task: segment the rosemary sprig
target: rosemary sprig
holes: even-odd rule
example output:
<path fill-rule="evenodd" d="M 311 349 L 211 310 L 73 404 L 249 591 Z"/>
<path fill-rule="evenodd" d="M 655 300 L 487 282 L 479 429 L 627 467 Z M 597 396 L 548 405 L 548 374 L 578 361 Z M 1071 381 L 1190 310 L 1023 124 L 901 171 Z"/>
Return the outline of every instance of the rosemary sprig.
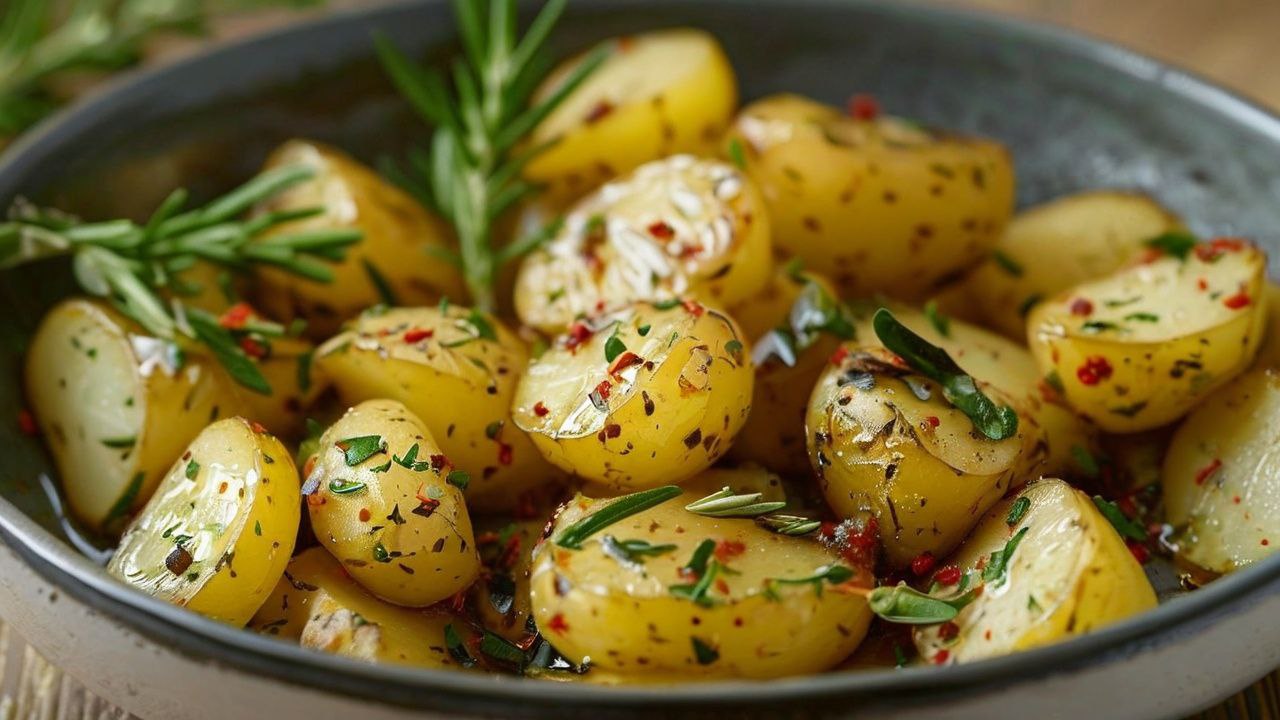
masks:
<path fill-rule="evenodd" d="M 941 599 L 918 591 L 900 582 L 897 586 L 884 586 L 872 590 L 868 596 L 868 604 L 873 613 L 887 621 L 900 624 L 923 625 L 939 624 L 954 619 L 960 611 L 976 597 L 976 592 L 971 591 L 952 599 Z"/>
<path fill-rule="evenodd" d="M 681 491 L 678 486 L 668 485 L 623 496 L 613 500 L 603 508 L 565 528 L 554 540 L 555 544 L 568 549 L 578 550 L 585 539 L 608 526 L 680 495 Z"/>
<path fill-rule="evenodd" d="M 810 534 L 818 530 L 821 526 L 821 521 L 807 517 L 783 514 L 774 514 L 755 518 L 757 524 L 776 533 L 791 536 L 802 536 Z"/>
<path fill-rule="evenodd" d="M 157 337 L 175 343 L 181 336 L 205 344 L 237 382 L 257 392 L 270 393 L 270 388 L 233 333 L 212 316 L 184 305 L 177 296 L 193 294 L 199 290 L 181 282 L 176 275 L 200 262 L 209 262 L 239 271 L 257 265 L 273 265 L 318 282 L 332 281 L 333 273 L 324 262 L 341 260 L 348 246 L 360 240 L 360 232 L 346 229 L 300 231 L 261 238 L 262 233 L 283 223 L 323 213 L 319 208 L 266 213 L 249 219 L 238 219 L 246 210 L 313 176 L 309 169 L 295 165 L 264 172 L 228 194 L 204 206 L 184 211 L 188 196 L 185 190 L 174 190 L 143 226 L 124 219 L 89 223 L 57 210 L 40 209 L 20 198 L 11 208 L 8 221 L 0 224 L 0 268 L 8 268 L 52 256 L 70 255 L 77 283 L 89 294 L 109 299 L 117 309 Z M 234 329 L 238 332 L 267 336 L 284 334 L 284 327 L 254 320 Z M 167 305 L 158 292 L 169 289 L 175 297 Z"/>
<path fill-rule="evenodd" d="M 729 487 L 725 487 L 720 490 L 685 506 L 686 511 L 710 517 L 754 517 L 770 513 L 785 507 L 786 503 L 782 501 L 761 502 L 762 492 L 737 494 Z"/>
<path fill-rule="evenodd" d="M 411 152 L 409 173 L 398 173 L 456 228 L 460 252 L 445 257 L 460 267 L 474 306 L 487 311 L 494 309 L 494 282 L 502 265 L 541 244 L 554 232 L 556 222 L 500 248 L 493 242 L 493 224 L 501 214 L 538 190 L 519 175 L 527 163 L 550 146 L 545 144 L 517 149 L 523 139 L 601 64 L 609 50 L 603 46 L 586 57 L 549 96 L 533 106 L 525 107 L 546 66 L 544 44 L 568 0 L 548 0 L 521 39 L 516 39 L 516 0 L 453 0 L 455 14 L 465 54 L 451 63 L 448 83 L 443 72 L 415 65 L 385 37 L 376 37 L 377 50 L 385 68 L 401 94 L 434 130 L 429 153 Z"/>

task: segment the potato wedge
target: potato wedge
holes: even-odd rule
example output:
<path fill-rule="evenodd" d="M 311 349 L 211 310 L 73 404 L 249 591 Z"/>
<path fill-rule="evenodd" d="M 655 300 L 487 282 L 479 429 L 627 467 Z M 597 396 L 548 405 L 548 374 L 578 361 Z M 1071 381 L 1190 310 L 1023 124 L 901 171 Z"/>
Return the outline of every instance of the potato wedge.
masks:
<path fill-rule="evenodd" d="M 1187 418 L 1174 435 L 1164 461 L 1162 477 L 1167 521 L 1174 526 L 1179 557 L 1216 574 L 1231 572 L 1270 556 L 1280 544 L 1280 370 L 1255 370 L 1241 376 L 1208 397 Z"/>
<path fill-rule="evenodd" d="M 219 367 L 197 356 L 186 356 L 172 343 L 155 338 L 102 303 L 74 298 L 55 306 L 43 319 L 32 340 L 25 359 L 25 386 L 31 406 L 53 457 L 70 511 L 86 525 L 109 534 L 119 532 L 132 513 L 146 503 L 174 460 L 210 421 L 239 411 L 238 396 Z"/>
<path fill-rule="evenodd" d="M 1212 391 L 1251 365 L 1264 335 L 1267 308 L 1263 298 L 1266 258 L 1260 250 L 1238 239 L 1220 239 L 1139 263 L 1108 277 L 1077 286 L 1034 308 L 1028 319 L 1029 343 L 1043 374 L 1050 376 L 1070 405 L 1107 432 L 1122 433 L 1152 429 L 1177 420 Z"/>
<path fill-rule="evenodd" d="M 580 496 L 561 509 L 549 538 L 534 551 L 532 578 L 533 611 L 539 628 L 561 652 L 576 663 L 590 656 L 592 665 L 608 673 L 664 678 L 723 677 L 771 678 L 822 671 L 837 664 L 855 648 L 867 630 L 870 614 L 863 596 L 846 591 L 855 570 L 843 565 L 839 555 L 813 540 L 774 534 L 748 519 L 709 518 L 688 512 L 682 506 L 699 498 L 701 493 L 687 493 L 611 524 L 571 550 L 556 543 L 565 529 L 618 500 L 592 500 Z M 714 549 L 700 570 L 682 571 L 705 542 Z M 646 542 L 648 550 L 625 553 L 618 547 L 635 548 Z"/>
<path fill-rule="evenodd" d="M 772 262 L 768 221 L 761 198 L 750 181 L 737 168 L 723 162 L 680 155 L 649 163 L 583 199 L 572 209 L 558 235 L 523 259 L 515 281 L 515 305 L 522 322 L 550 334 L 561 332 L 581 316 L 598 314 L 633 301 L 692 296 L 721 308 L 753 296 L 767 283 Z"/>
<path fill-rule="evenodd" d="M 454 305 L 424 308 L 400 308 L 363 313 L 350 329 L 321 345 L 314 364 L 334 382 L 339 395 L 348 405 L 383 397 L 401 402 L 426 425 L 454 466 L 467 472 L 471 477 L 466 493 L 468 506 L 483 511 L 513 508 L 522 493 L 557 477 L 561 474 L 543 459 L 523 430 L 511 423 L 511 404 L 528 359 L 524 344 L 494 317 Z"/>
<path fill-rule="evenodd" d="M 732 318 L 691 301 L 656 304 L 640 302 L 582 324 L 556 341 L 555 345 L 530 365 L 517 390 L 512 411 L 515 426 L 527 433 L 548 460 L 565 471 L 620 491 L 681 482 L 709 466 L 726 452 L 750 411 L 752 372 L 749 354 Z"/>
<path fill-rule="evenodd" d="M 343 261 L 327 265 L 335 275 L 331 283 L 316 282 L 273 267 L 260 271 L 258 300 L 269 315 L 286 323 L 296 318 L 306 319 L 308 336 L 318 340 L 337 332 L 341 323 L 375 304 L 388 302 L 387 294 L 403 305 L 431 304 L 443 297 L 464 297 L 465 288 L 456 267 L 429 252 L 433 249 L 445 249 L 451 245 L 450 231 L 442 221 L 423 210 L 414 199 L 361 164 L 336 149 L 312 141 L 295 140 L 282 145 L 267 159 L 266 168 L 300 165 L 313 169 L 318 176 L 275 197 L 261 212 L 324 208 L 324 212 L 311 218 L 278 226 L 272 234 L 336 228 L 357 228 L 364 234 L 360 243 L 348 249 Z"/>
<path fill-rule="evenodd" d="M 1091 191 L 1070 195 L 1028 209 L 1014 216 L 988 258 L 963 281 L 964 292 L 985 325 L 1021 343 L 1026 339 L 1026 315 L 1032 306 L 1078 284 L 1111 275 L 1143 251 L 1145 241 L 1183 228 L 1180 219 L 1147 195 L 1115 191 Z"/>
<path fill-rule="evenodd" d="M 465 590 L 479 574 L 479 561 L 470 520 L 459 481 L 425 424 L 395 400 L 370 400 L 355 406 L 324 432 L 304 489 L 313 530 L 322 545 L 334 555 L 357 582 L 378 597 L 399 605 L 422 608 Z"/>
<path fill-rule="evenodd" d="M 710 33 L 688 28 L 676 28 L 607 40 L 608 58 L 535 129 L 528 143 L 536 145 L 559 139 L 557 143 L 530 163 L 524 174 L 532 181 L 547 184 L 550 197 L 564 203 L 613 178 L 650 161 L 678 153 L 709 155 L 738 103 L 735 75 L 720 45 Z M 552 72 L 533 96 L 535 103 L 555 92 L 586 55 L 567 60 Z"/>
<path fill-rule="evenodd" d="M 869 509 L 878 522 L 886 560 L 897 569 L 926 553 L 939 558 L 954 549 L 981 517 L 1016 481 L 1021 459 L 1032 450 L 1024 420 L 1016 435 L 996 442 L 976 432 L 972 421 L 944 398 L 939 385 L 894 366 L 892 354 L 882 348 L 853 346 L 824 372 L 813 391 L 806 419 L 809 456 L 825 497 L 838 516 L 851 517 Z M 981 388 L 998 403 L 1009 404 L 1009 400 L 992 386 Z"/>
<path fill-rule="evenodd" d="M 929 296 L 947 282 L 981 261 L 995 244 L 1013 210 L 1013 167 L 1007 150 L 996 142 L 930 131 L 903 120 L 884 116 L 852 118 L 833 108 L 796 95 L 774 95 L 748 105 L 739 113 L 725 141 L 729 154 L 739 158 L 765 198 L 777 247 L 829 275 L 846 298 L 881 293 L 910 300 Z"/>
<path fill-rule="evenodd" d="M 976 579 L 992 564 L 992 553 L 1005 552 L 1006 573 L 988 580 L 983 592 L 961 610 L 949 629 L 942 625 L 923 626 L 915 632 L 915 642 L 923 661 L 938 664 L 963 663 L 1045 645 L 1081 635 L 1155 607 L 1157 598 L 1143 571 L 1118 534 L 1096 508 L 1090 498 L 1060 480 L 1048 479 L 1032 483 L 1018 496 L 994 507 L 949 562 Z M 1013 525 L 1007 522 L 1015 502 L 1029 505 Z"/>
<path fill-rule="evenodd" d="M 280 581 L 293 549 L 300 520 L 300 501 L 297 470 L 288 451 L 278 440 L 242 418 L 227 418 L 206 427 L 175 462 L 149 502 L 126 531 L 107 569 L 111 575 L 153 596 L 232 625 L 243 626 L 255 614 Z"/>

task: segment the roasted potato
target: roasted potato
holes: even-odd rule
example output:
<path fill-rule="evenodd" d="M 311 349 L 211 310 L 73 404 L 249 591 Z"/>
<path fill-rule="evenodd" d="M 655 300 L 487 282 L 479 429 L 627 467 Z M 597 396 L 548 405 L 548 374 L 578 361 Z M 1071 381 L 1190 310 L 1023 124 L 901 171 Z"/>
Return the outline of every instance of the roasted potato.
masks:
<path fill-rule="evenodd" d="M 118 532 L 132 513 L 146 503 L 176 457 L 213 419 L 238 412 L 238 396 L 222 371 L 211 361 L 181 351 L 174 343 L 155 338 L 102 303 L 74 298 L 59 304 L 45 316 L 31 341 L 25 360 L 25 386 L 31 406 L 54 460 L 70 510 L 80 520 L 98 531 Z"/>
<path fill-rule="evenodd" d="M 1135 432 L 1165 425 L 1181 417 L 1203 398 L 1251 365 L 1264 335 L 1267 307 L 1263 299 L 1266 257 L 1260 250 L 1238 239 L 1219 239 L 1148 259 L 1105 278 L 1080 285 L 1037 306 L 1028 317 L 1029 343 L 1043 374 L 1049 376 L 1071 406 L 1109 433 Z"/>
<path fill-rule="evenodd" d="M 749 414 L 753 376 L 749 354 L 733 319 L 690 300 L 657 304 L 641 302 L 579 324 L 530 365 L 518 387 L 512 411 L 516 426 L 530 435 L 543 456 L 566 471 L 617 490 L 630 490 L 683 481 L 709 466 L 726 452 Z"/>
<path fill-rule="evenodd" d="M 395 400 L 371 400 L 355 406 L 323 433 L 304 487 L 313 531 L 323 547 L 333 554 L 357 582 L 380 598 L 399 605 L 419 607 L 435 603 L 466 589 L 479 574 L 479 562 L 470 519 L 460 486 L 466 486 L 442 452 L 424 423 Z"/>
<path fill-rule="evenodd" d="M 938 664 L 963 663 L 1054 643 L 1077 635 L 1081 635 L 1155 607 L 1157 598 L 1143 571 L 1123 541 L 1088 496 L 1053 478 L 1032 483 L 1018 496 L 994 507 L 949 561 L 972 578 L 985 577 L 986 587 L 948 624 L 923 626 L 915 632 L 915 642 L 923 661 Z M 1004 573 L 996 572 L 998 562 L 1004 565 Z M 959 594 L 959 586 L 952 586 L 951 595 Z"/>
<path fill-rule="evenodd" d="M 335 333 L 342 322 L 378 303 L 413 305 L 434 303 L 442 297 L 464 297 L 465 289 L 457 269 L 431 251 L 449 248 L 452 242 L 447 225 L 427 212 L 410 196 L 336 149 L 315 142 L 296 140 L 284 144 L 267 160 L 266 168 L 299 165 L 314 169 L 316 177 L 275 197 L 261 212 L 323 208 L 323 214 L 278 226 L 270 234 L 337 228 L 357 228 L 364 234 L 360 243 L 348 249 L 343 261 L 327 265 L 335 275 L 331 283 L 317 282 L 274 267 L 261 270 L 258 301 L 271 317 L 287 322 L 299 317 L 307 320 L 308 335 L 319 340 Z"/>
<path fill-rule="evenodd" d="M 1187 418 L 1174 435 L 1164 461 L 1162 478 L 1167 521 L 1174 526 L 1179 557 L 1211 572 L 1228 573 L 1272 555 L 1280 541 L 1280 425 L 1280 370 L 1255 370 L 1241 376 L 1209 396 Z"/>
<path fill-rule="evenodd" d="M 297 471 L 288 451 L 278 440 L 242 418 L 227 418 L 206 427 L 174 463 L 141 514 L 128 527 L 107 569 L 110 574 L 146 593 L 229 624 L 241 626 L 248 622 L 279 582 L 293 549 L 300 520 L 300 501 Z"/>
<path fill-rule="evenodd" d="M 755 102 L 740 111 L 725 141 L 728 153 L 742 162 L 764 196 L 778 248 L 829 274 L 845 297 L 883 293 L 911 300 L 926 297 L 983 259 L 995 244 L 1013 210 L 1013 167 L 1007 150 L 996 142 L 935 132 L 901 119 L 884 116 L 848 117 L 836 109 L 799 96 L 778 94 Z"/>
<path fill-rule="evenodd" d="M 832 362 L 814 387 L 806 419 L 808 452 L 825 497 L 838 516 L 851 517 L 869 509 L 878 522 L 887 562 L 900 569 L 926 553 L 939 558 L 952 550 L 991 507 L 1021 478 L 1015 474 L 1024 455 L 1032 451 L 1025 420 L 1015 435 L 995 441 L 977 432 L 971 419 L 944 398 L 940 386 L 895 364 L 895 356 L 880 347 L 851 345 Z M 999 404 L 1011 404 L 1002 392 L 979 382 L 979 388 Z"/>
<path fill-rule="evenodd" d="M 987 259 L 963 281 L 963 291 L 984 324 L 1021 343 L 1026 339 L 1026 314 L 1035 304 L 1073 286 L 1112 274 L 1143 251 L 1145 241 L 1182 228 L 1181 220 L 1147 195 L 1114 191 L 1095 191 L 1074 194 L 1025 210 L 1014 217 Z"/>
<path fill-rule="evenodd" d="M 563 546 L 566 531 L 617 500 L 593 500 L 580 496 L 562 508 L 547 539 L 534 551 L 532 577 L 533 612 L 539 628 L 561 652 L 576 663 L 588 657 L 595 668 L 642 678 L 738 677 L 767 678 L 821 671 L 837 664 L 856 647 L 868 628 L 870 613 L 863 596 L 848 590 L 858 572 L 844 564 L 838 554 L 814 540 L 774 534 L 749 519 L 712 518 L 691 513 L 682 506 L 700 498 L 701 493 L 687 493 L 620 520 L 582 541 L 578 549 Z M 709 544 L 699 564 L 694 552 L 705 543 Z"/>
<path fill-rule="evenodd" d="M 632 301 L 692 296 L 718 307 L 726 307 L 755 295 L 768 281 L 771 264 L 769 221 L 754 185 L 735 167 L 719 161 L 680 155 L 649 163 L 581 200 L 571 211 L 556 237 L 524 258 L 515 281 L 515 305 L 522 322 L 550 334 L 561 332 L 579 317 L 614 309 Z"/>
<path fill-rule="evenodd" d="M 438 307 L 377 310 L 363 313 L 350 329 L 321 345 L 314 364 L 333 381 L 339 395 L 348 405 L 379 398 L 396 399 L 422 420 L 454 466 L 468 472 L 471 478 L 466 494 L 469 507 L 484 510 L 510 509 L 523 492 L 560 475 L 542 457 L 523 430 L 511 423 L 511 405 L 518 381 L 526 369 L 528 353 L 522 342 L 496 319 L 483 313 L 451 305 Z"/>
<path fill-rule="evenodd" d="M 533 146 L 558 140 L 554 146 L 533 160 L 524 172 L 528 179 L 548 185 L 549 196 L 562 202 L 583 194 L 603 182 L 655 159 L 678 153 L 710 154 L 737 105 L 737 90 L 734 72 L 715 37 L 700 30 L 679 27 L 606 41 L 608 55 L 602 64 L 535 129 L 528 141 Z M 535 103 L 556 92 L 587 55 L 568 60 L 550 74 L 533 96 Z"/>

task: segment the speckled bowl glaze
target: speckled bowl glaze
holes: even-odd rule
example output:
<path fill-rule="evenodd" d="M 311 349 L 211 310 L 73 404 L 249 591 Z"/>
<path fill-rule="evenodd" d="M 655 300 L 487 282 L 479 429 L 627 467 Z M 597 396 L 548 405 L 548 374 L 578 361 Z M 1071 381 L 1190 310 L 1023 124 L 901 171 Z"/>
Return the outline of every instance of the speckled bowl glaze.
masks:
<path fill-rule="evenodd" d="M 71 528 L 59 520 L 48 458 L 38 443 L 0 422 L 0 574 L 0 613 L 43 654 L 104 698 L 144 718 L 266 717 L 551 716 L 566 718 L 725 716 L 1040 717 L 1173 718 L 1212 704 L 1280 665 L 1280 556 L 1135 618 L 1061 645 L 959 667 L 845 673 L 763 682 L 731 682 L 657 688 L 605 688 L 362 664 L 232 629 L 143 596 L 109 579 Z M 1013 148 L 1022 205 L 1086 187 L 1146 190 L 1183 215 L 1197 232 L 1251 235 L 1280 255 L 1280 119 L 1188 74 L 1129 52 L 1046 27 L 913 4 L 821 0 L 576 0 L 555 41 L 566 51 L 616 33 L 685 24 L 707 28 L 721 38 L 734 61 L 746 99 L 788 89 L 838 103 L 853 92 L 874 92 L 893 113 L 996 137 Z M 408 50 L 440 52 L 452 41 L 452 22 L 442 0 L 338 14 L 234 45 L 156 72 L 138 75 L 43 125 L 7 151 L 0 166 L 0 203 L 27 194 L 94 216 L 140 214 L 178 183 L 206 195 L 252 173 L 271 145 L 302 133 L 340 145 L 369 160 L 400 149 L 420 131 L 375 68 L 369 34 L 381 29 Z M 0 275 L 3 302 L 0 416 L 13 417 L 21 403 L 17 369 L 24 337 L 50 302 L 70 290 L 66 268 L 56 263 Z"/>

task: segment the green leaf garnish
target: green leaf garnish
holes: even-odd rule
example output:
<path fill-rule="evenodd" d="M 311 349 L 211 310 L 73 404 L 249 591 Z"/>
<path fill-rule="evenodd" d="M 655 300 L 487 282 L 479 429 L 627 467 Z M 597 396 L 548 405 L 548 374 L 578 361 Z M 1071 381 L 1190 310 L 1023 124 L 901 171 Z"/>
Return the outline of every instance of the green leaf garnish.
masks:
<path fill-rule="evenodd" d="M 720 656 L 719 651 L 704 641 L 697 637 L 691 636 L 691 641 L 696 661 L 701 665 L 708 665 L 717 661 Z"/>
<path fill-rule="evenodd" d="M 934 328 L 943 338 L 950 338 L 950 318 L 939 311 L 936 300 L 930 300 L 925 305 L 923 310 L 924 314 Z"/>
<path fill-rule="evenodd" d="M 366 484 L 362 482 L 339 479 L 334 479 L 329 482 L 328 487 L 331 492 L 338 495 L 347 495 L 359 492 L 366 488 Z"/>
<path fill-rule="evenodd" d="M 1143 541 L 1147 540 L 1147 534 L 1144 528 L 1137 522 L 1129 518 L 1119 507 L 1116 503 L 1107 500 L 1096 494 L 1092 499 L 1094 504 L 1100 512 L 1109 522 L 1121 536 L 1134 540 Z"/>
<path fill-rule="evenodd" d="M 904 583 L 893 586 L 880 587 L 872 590 L 868 596 L 869 607 L 876 615 L 887 621 L 900 624 L 919 625 L 929 625 L 938 624 L 952 620 L 977 595 L 972 591 L 951 599 L 940 599 L 913 589 Z"/>
<path fill-rule="evenodd" d="M 655 506 L 680 495 L 682 491 L 677 486 L 668 485 L 619 497 L 609 502 L 605 507 L 574 523 L 560 532 L 553 541 L 561 547 L 576 550 L 581 549 L 581 543 L 595 533 L 621 520 Z"/>
<path fill-rule="evenodd" d="M 1195 236 L 1185 232 L 1172 231 L 1164 233 L 1148 240 L 1143 244 L 1148 247 L 1180 260 L 1185 260 L 1199 242 Z"/>
<path fill-rule="evenodd" d="M 1031 504 L 1030 498 L 1024 496 L 1019 496 L 1011 505 L 1005 521 L 1008 526 L 1016 526 L 1021 520 L 1029 509 Z"/>
<path fill-rule="evenodd" d="M 764 494 L 759 492 L 753 493 L 737 494 L 729 487 L 725 487 L 720 490 L 685 506 L 687 511 L 697 514 L 712 517 L 739 517 L 744 518 L 762 515 L 781 509 L 786 506 L 786 502 L 778 501 L 760 502 Z"/>
<path fill-rule="evenodd" d="M 452 470 L 446 477 L 446 482 L 457 487 L 461 490 L 465 491 L 469 485 L 470 481 L 470 475 L 466 471 L 460 470 Z"/>
<path fill-rule="evenodd" d="M 444 627 L 444 635 L 445 645 L 449 653 L 453 658 L 457 662 L 464 668 L 469 668 L 475 666 L 476 660 L 471 656 L 462 640 L 451 622 Z"/>
<path fill-rule="evenodd" d="M 371 435 L 348 438 L 335 442 L 336 447 L 344 453 L 344 459 L 347 466 L 353 467 L 378 454 L 386 452 L 387 446 L 385 441 L 380 435 Z"/>
<path fill-rule="evenodd" d="M 1024 271 L 1021 265 L 1014 260 L 1008 255 L 1002 251 L 997 249 L 992 251 L 991 256 L 994 261 L 1007 273 L 1015 277 L 1019 277 L 1023 275 Z"/>
<path fill-rule="evenodd" d="M 213 316 L 195 308 L 187 308 L 187 321 L 196 337 L 207 346 L 232 378 L 241 385 L 259 394 L 271 395 L 271 387 L 256 364 L 248 357 L 229 331 L 221 326 Z"/>
<path fill-rule="evenodd" d="M 605 348 L 605 354 L 606 362 L 611 363 L 624 352 L 628 349 L 617 333 L 616 327 L 614 333 L 610 335 L 606 341 Z"/>
<path fill-rule="evenodd" d="M 1024 527 L 1009 539 L 1003 548 L 992 553 L 987 564 L 983 569 L 982 576 L 984 582 L 997 586 L 1003 584 L 1007 578 L 1009 563 L 1015 551 L 1029 528 Z"/>
<path fill-rule="evenodd" d="M 799 516 L 780 514 L 774 514 L 755 518 L 757 524 L 779 534 L 791 536 L 803 536 L 818 530 L 822 524 L 820 520 Z"/>
<path fill-rule="evenodd" d="M 128 436 L 126 437 L 104 438 L 100 441 L 105 447 L 113 449 L 130 449 L 137 443 L 137 436 Z"/>
<path fill-rule="evenodd" d="M 642 564 L 647 557 L 654 557 L 674 551 L 678 547 L 674 544 L 666 544 L 654 545 L 644 540 L 637 539 L 621 540 L 616 539 L 613 535 L 605 534 L 600 539 L 601 548 L 603 552 L 619 562 Z"/>

